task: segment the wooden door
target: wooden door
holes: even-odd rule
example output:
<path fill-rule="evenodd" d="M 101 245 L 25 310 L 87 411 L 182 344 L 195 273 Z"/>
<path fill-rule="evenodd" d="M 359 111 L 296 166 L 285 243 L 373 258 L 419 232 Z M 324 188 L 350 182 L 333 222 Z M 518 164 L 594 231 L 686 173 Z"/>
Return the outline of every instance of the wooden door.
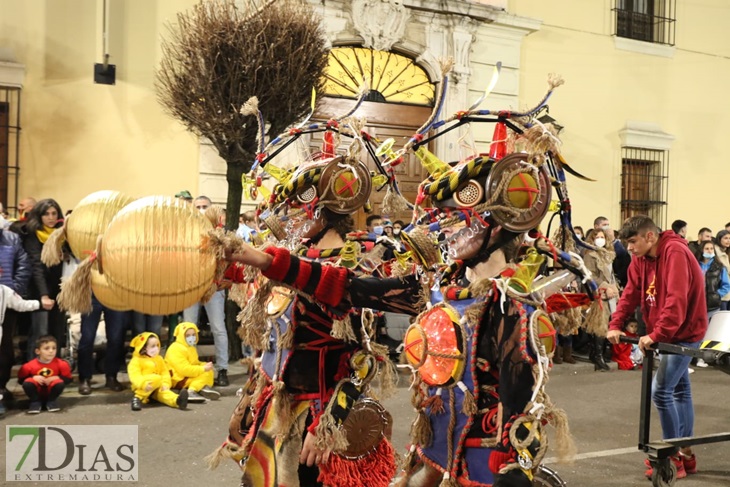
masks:
<path fill-rule="evenodd" d="M 391 138 L 395 140 L 393 151 L 403 147 L 409 139 L 427 119 L 431 112 L 431 108 L 425 107 L 373 102 L 364 102 L 354 116 L 366 118 L 365 130 L 374 137 L 381 141 Z M 410 152 L 406 161 L 395 168 L 401 191 L 406 199 L 412 203 L 416 197 L 419 185 L 426 177 L 427 173 L 415 156 Z M 314 118 L 318 121 L 324 121 L 348 112 L 354 104 L 354 100 L 324 97 Z M 377 193 L 374 187 L 371 199 L 373 213 L 389 217 L 391 221 L 400 220 L 408 223 L 412 216 L 410 212 L 405 212 L 395 215 L 382 215 L 382 202 L 386 192 L 386 187 Z M 366 214 L 361 208 L 353 216 L 357 229 L 365 229 Z M 313 152 L 321 149 L 323 134 L 318 132 L 311 137 L 311 145 Z M 377 173 L 375 164 L 364 150 L 360 158 L 373 172 Z M 341 154 L 351 142 L 351 138 L 343 137 L 339 148 Z"/>

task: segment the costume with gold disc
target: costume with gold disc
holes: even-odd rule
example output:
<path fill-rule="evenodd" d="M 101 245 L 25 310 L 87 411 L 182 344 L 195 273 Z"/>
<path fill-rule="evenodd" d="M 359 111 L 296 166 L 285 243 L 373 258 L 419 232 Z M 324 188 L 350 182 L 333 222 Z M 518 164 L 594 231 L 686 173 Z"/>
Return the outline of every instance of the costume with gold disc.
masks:
<path fill-rule="evenodd" d="M 553 406 L 544 390 L 551 357 L 556 346 L 555 331 L 548 314 L 557 307 L 568 308 L 589 302 L 596 289 L 580 257 L 556 248 L 536 230 L 548 211 L 554 186 L 560 202 L 561 227 L 572 233 L 564 168 L 558 150 L 559 142 L 551 129 L 534 121 L 558 82 L 552 81 L 548 96 L 535 108 L 524 113 L 472 110 L 432 124 L 427 130 L 449 123 L 496 122 L 494 140 L 487 155 L 476 153 L 452 166 L 443 163 L 430 154 L 425 158 L 425 130 L 414 136 L 412 145 L 431 175 L 421 184 L 413 221 L 403 238 L 424 265 L 439 268 L 431 284 L 431 307 L 419 315 L 406 334 L 404 355 L 416 374 L 413 403 L 419 413 L 412 427 L 412 445 L 399 486 L 459 485 L 478 486 L 531 486 L 535 476 L 558 478 L 540 465 L 548 445 L 543 428 L 547 423 L 557 427 L 557 454 L 567 454 L 571 444 L 564 412 Z M 512 264 L 500 273 L 477 282 L 469 282 L 464 271 L 487 261 L 499 249 Z M 457 247 L 480 236 L 484 242 L 473 257 L 465 261 L 455 260 Z M 514 261 L 515 246 L 528 231 L 539 240 L 523 260 Z M 550 277 L 536 276 L 545 259 L 546 254 L 562 265 L 564 274 Z M 575 278 L 583 282 L 586 293 L 568 296 L 559 292 Z M 458 228 L 434 247 L 434 234 L 451 225 Z M 434 208 L 418 208 L 424 201 L 432 201 Z"/>
<path fill-rule="evenodd" d="M 433 278 L 426 272 L 397 279 L 358 277 L 345 268 L 306 262 L 279 247 L 265 250 L 274 258 L 265 275 L 300 291 L 309 292 L 331 309 L 371 308 L 413 314 L 423 310 L 405 336 L 405 358 L 417 372 L 413 398 L 418 415 L 414 423 L 412 443 L 401 485 L 419 486 L 456 485 L 483 486 L 527 486 L 546 471 L 540 465 L 548 444 L 542 427 L 549 422 L 558 428 L 558 453 L 567 451 L 570 441 L 564 413 L 551 404 L 544 389 L 556 336 L 547 312 L 584 303 L 587 296 L 569 296 L 558 292 L 577 275 L 591 296 L 596 289 L 579 257 L 551 246 L 545 237 L 540 239 L 535 251 L 498 275 L 476 282 L 466 282 L 464 269 L 486 261 L 496 250 L 504 251 L 528 230 L 536 228 L 549 209 L 553 185 L 559 195 L 561 223 L 570 231 L 570 207 L 556 141 L 549 128 L 531 123 L 532 117 L 544 105 L 524 114 L 499 113 L 498 128 L 506 132 L 506 123 L 513 132 L 512 144 L 526 149 L 512 153 L 497 145 L 494 154 L 469 157 L 452 168 L 416 147 L 435 124 L 431 122 L 415 135 L 411 147 L 422 154 L 431 175 L 421 186 L 417 207 L 428 197 L 437 207 L 414 210 L 414 223 L 403 239 L 420 261 L 422 270 L 438 269 Z M 484 244 L 474 258 L 464 262 L 451 260 L 450 238 L 469 240 L 478 235 L 484 236 Z M 536 280 L 542 257 L 541 252 L 559 261 L 567 274 Z M 441 253 L 434 234 L 444 227 L 462 223 L 466 226 L 444 241 Z M 422 290 L 425 283 L 432 306 L 427 309 Z"/>
<path fill-rule="evenodd" d="M 248 276 L 242 267 L 229 269 L 228 277 L 235 282 L 257 279 L 257 293 L 242 306 L 240 333 L 244 341 L 261 351 L 260 364 L 252 375 L 232 416 L 227 441 L 211 459 L 215 462 L 226 455 L 238 461 L 243 471 L 242 486 L 273 487 L 281 485 L 314 485 L 317 481 L 329 486 L 349 487 L 353 485 L 387 486 L 396 471 L 394 450 L 390 443 L 391 417 L 369 394 L 371 380 L 380 373 L 382 383 L 393 379 L 394 371 L 385 351 L 373 341 L 372 312 L 334 306 L 340 299 L 348 276 L 361 275 L 371 267 L 359 265 L 369 249 L 357 242 L 348 242 L 340 249 L 313 249 L 303 245 L 302 236 L 311 222 L 324 213 L 329 224 L 351 214 L 367 203 L 372 185 L 370 173 L 351 146 L 345 155 L 326 154 L 287 172 L 268 163 L 263 168 L 280 182 L 260 209 L 259 216 L 280 242 L 265 249 L 270 254 L 284 253 L 287 257 L 286 262 L 280 259 L 259 277 Z M 298 464 L 304 435 L 314 434 L 320 450 L 331 448 L 332 452 L 327 463 L 308 467 Z"/>

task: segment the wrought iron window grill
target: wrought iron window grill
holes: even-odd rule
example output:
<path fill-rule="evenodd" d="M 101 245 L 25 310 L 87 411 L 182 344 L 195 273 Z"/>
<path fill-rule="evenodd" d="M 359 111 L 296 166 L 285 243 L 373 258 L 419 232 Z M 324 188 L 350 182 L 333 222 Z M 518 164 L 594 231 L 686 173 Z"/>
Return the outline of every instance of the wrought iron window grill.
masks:
<path fill-rule="evenodd" d="M 662 228 L 666 228 L 668 183 L 668 167 L 669 155 L 667 151 L 628 147 L 622 147 L 621 199 L 621 215 L 622 221 L 632 216 L 641 214 L 650 216 L 655 223 Z"/>
<path fill-rule="evenodd" d="M 613 0 L 613 8 L 615 24 L 615 36 L 671 46 L 675 46 L 676 4 L 676 0 Z"/>
<path fill-rule="evenodd" d="M 18 193 L 19 158 L 20 114 L 20 88 L 14 87 L 0 86 L 0 201 L 4 206 L 5 210 L 11 213 L 17 207 Z"/>

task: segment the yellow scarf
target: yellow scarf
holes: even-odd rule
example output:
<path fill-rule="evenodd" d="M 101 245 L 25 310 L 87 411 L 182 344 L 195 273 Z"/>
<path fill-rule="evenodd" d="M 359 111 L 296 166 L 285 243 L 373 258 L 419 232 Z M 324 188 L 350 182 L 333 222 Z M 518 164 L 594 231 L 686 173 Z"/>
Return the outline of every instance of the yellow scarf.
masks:
<path fill-rule="evenodd" d="M 36 235 L 39 241 L 44 245 L 50 236 L 55 230 L 55 229 L 56 228 L 48 227 L 44 225 L 42 229 L 36 231 Z"/>

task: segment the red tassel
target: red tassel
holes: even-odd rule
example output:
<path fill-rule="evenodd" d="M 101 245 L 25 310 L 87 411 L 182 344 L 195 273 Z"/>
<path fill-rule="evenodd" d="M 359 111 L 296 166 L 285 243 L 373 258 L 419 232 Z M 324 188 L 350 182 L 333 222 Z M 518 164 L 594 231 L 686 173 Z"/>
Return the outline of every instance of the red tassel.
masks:
<path fill-rule="evenodd" d="M 506 125 L 502 122 L 496 122 L 489 154 L 491 159 L 498 160 L 504 157 L 507 151 L 507 132 Z"/>
<path fill-rule="evenodd" d="M 319 465 L 320 473 L 317 480 L 328 487 L 352 487 L 357 486 L 380 487 L 388 487 L 396 472 L 395 453 L 390 442 L 383 438 L 375 451 L 358 460 L 348 460 L 336 454 L 331 454 L 326 465 Z"/>
<path fill-rule="evenodd" d="M 431 408 L 430 413 L 436 415 L 441 414 L 445 412 L 443 400 L 439 394 L 434 395 L 423 401 L 422 406 L 424 408 Z"/>
<path fill-rule="evenodd" d="M 325 131 L 323 135 L 322 154 L 323 158 L 331 158 L 335 157 L 334 134 L 330 131 Z"/>

